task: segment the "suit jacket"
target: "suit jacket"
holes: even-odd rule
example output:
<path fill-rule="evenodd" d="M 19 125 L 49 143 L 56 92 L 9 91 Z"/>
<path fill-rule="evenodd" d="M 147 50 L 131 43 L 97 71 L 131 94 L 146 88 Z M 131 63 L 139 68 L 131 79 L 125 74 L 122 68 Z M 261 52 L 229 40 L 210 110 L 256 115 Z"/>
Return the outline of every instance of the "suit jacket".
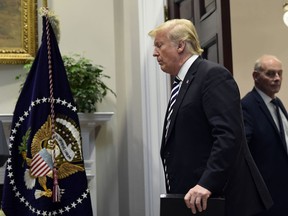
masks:
<path fill-rule="evenodd" d="M 251 215 L 271 206 L 272 202 L 266 186 L 253 160 L 248 148 L 245 138 L 239 92 L 238 88 L 230 72 L 222 66 L 203 59 L 199 56 L 188 70 L 178 95 L 171 118 L 171 121 L 166 140 L 163 131 L 161 150 L 161 156 L 164 167 L 166 182 L 166 188 L 168 193 L 182 193 L 186 194 L 188 190 L 198 184 L 210 190 L 214 196 L 225 196 L 226 202 L 226 211 L 228 216 L 242 216 Z"/>
<path fill-rule="evenodd" d="M 274 203 L 273 207 L 267 212 L 260 215 L 267 215 L 288 216 L 288 200 L 287 196 L 288 192 L 288 156 L 276 125 L 267 107 L 262 98 L 257 91 L 254 89 L 246 95 L 241 101 L 243 109 L 244 120 L 247 140 L 252 155 L 261 173 L 273 199 Z M 283 105 L 280 100 L 280 108 L 287 118 L 287 113 Z"/>

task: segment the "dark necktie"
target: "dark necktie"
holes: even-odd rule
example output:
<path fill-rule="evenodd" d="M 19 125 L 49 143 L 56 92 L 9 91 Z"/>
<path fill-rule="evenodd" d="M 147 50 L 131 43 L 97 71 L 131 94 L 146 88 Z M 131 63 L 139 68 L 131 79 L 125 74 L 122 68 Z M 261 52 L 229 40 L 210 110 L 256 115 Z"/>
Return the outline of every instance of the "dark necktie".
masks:
<path fill-rule="evenodd" d="M 283 123 L 280 113 L 279 101 L 276 99 L 272 99 L 271 102 L 272 103 L 275 105 L 276 113 L 278 121 L 280 135 L 282 140 L 285 145 L 284 145 L 287 150 L 286 143 L 285 134 L 283 126 Z"/>
<path fill-rule="evenodd" d="M 173 111 L 173 107 L 176 101 L 177 96 L 179 92 L 180 86 L 180 84 L 181 80 L 176 76 L 173 83 L 171 93 L 170 100 L 168 106 L 166 122 L 165 135 L 165 139 L 167 136 L 168 130 L 170 125 L 171 119 L 170 120 Z"/>

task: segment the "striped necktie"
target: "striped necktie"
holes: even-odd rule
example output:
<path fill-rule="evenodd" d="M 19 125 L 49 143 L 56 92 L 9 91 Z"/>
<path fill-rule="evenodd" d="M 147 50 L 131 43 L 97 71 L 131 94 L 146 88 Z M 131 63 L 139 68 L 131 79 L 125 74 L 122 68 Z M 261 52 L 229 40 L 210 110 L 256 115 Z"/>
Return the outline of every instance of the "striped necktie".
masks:
<path fill-rule="evenodd" d="M 176 101 L 177 96 L 179 92 L 180 86 L 180 84 L 181 80 L 176 76 L 173 83 L 171 93 L 170 100 L 168 106 L 166 122 L 165 133 L 165 138 L 167 138 L 168 130 L 170 125 L 171 119 L 170 120 L 173 111 L 173 107 Z"/>

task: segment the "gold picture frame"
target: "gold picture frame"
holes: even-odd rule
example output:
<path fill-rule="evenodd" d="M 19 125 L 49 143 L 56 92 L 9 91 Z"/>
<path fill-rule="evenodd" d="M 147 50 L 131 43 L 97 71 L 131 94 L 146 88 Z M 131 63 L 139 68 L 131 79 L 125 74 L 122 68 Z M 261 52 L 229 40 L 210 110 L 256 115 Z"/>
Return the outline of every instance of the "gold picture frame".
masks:
<path fill-rule="evenodd" d="M 35 57 L 37 51 L 38 41 L 38 32 L 37 25 L 38 27 L 37 10 L 37 0 L 18 0 L 14 1 L 8 0 L 1 0 L 0 3 L 0 64 L 23 64 L 27 62 L 27 60 L 32 59 Z"/>

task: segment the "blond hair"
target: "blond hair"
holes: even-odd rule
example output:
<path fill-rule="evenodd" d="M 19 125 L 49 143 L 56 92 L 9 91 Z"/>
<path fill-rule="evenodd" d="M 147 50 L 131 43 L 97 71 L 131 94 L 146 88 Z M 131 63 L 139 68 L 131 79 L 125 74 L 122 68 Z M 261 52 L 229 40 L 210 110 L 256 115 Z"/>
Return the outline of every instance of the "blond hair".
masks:
<path fill-rule="evenodd" d="M 168 20 L 149 32 L 148 35 L 152 37 L 155 37 L 157 33 L 164 31 L 168 31 L 168 38 L 175 43 L 177 43 L 181 41 L 183 41 L 188 45 L 187 47 L 188 51 L 192 54 L 196 54 L 201 55 L 203 51 L 201 47 L 197 32 L 194 25 L 193 24 L 190 20 L 184 19 L 171 19 L 173 20 Z"/>

